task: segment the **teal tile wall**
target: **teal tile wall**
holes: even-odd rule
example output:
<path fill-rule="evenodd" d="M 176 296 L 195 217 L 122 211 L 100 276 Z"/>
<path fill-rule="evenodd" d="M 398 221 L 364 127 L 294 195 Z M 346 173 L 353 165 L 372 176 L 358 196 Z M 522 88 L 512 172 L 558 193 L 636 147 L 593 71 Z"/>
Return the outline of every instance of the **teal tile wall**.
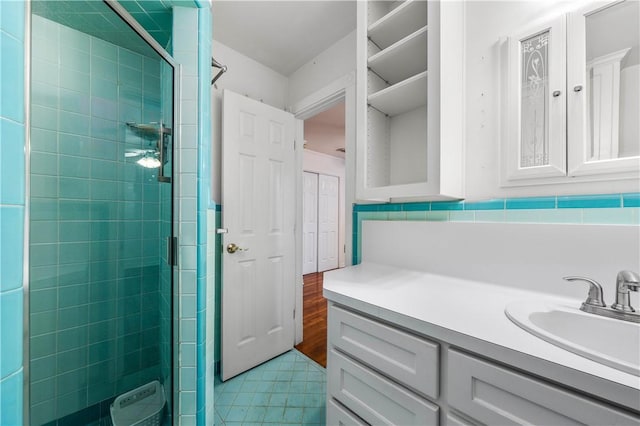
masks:
<path fill-rule="evenodd" d="M 211 49 L 212 33 L 210 5 L 208 1 L 199 3 L 197 32 L 198 46 L 198 100 L 197 105 L 198 117 L 197 182 L 198 186 L 197 195 L 197 284 L 198 288 L 196 305 L 197 313 L 196 321 L 197 325 L 197 376 L 196 399 L 196 423 L 204 425 L 213 423 L 213 369 L 214 363 L 212 350 L 207 350 L 213 346 L 213 339 L 208 338 L 207 328 L 213 325 L 207 322 L 207 311 L 214 308 L 207 283 L 208 270 L 215 267 L 207 263 L 208 237 L 208 212 L 211 190 L 210 186 L 211 142 L 211 86 L 209 77 L 211 70 Z"/>
<path fill-rule="evenodd" d="M 212 381 L 207 374 L 208 347 L 211 342 L 206 339 L 209 328 L 205 317 L 210 313 L 209 294 L 207 287 L 209 267 L 206 261 L 207 251 L 207 211 L 210 191 L 209 186 L 209 175 L 210 129 L 209 124 L 210 82 L 210 19 L 209 2 L 197 2 L 198 9 L 183 7 L 174 7 L 172 41 L 175 58 L 182 66 L 181 112 L 180 130 L 183 137 L 179 149 L 181 161 L 176 167 L 180 182 L 179 193 L 180 212 L 179 237 L 180 262 L 178 267 L 180 278 L 180 302 L 178 340 L 175 351 L 180 354 L 174 374 L 179 378 L 179 385 L 173 394 L 178 403 L 177 421 L 181 424 L 211 424 L 206 414 L 212 411 L 212 402 L 206 406 L 206 392 L 213 387 L 206 384 Z"/>
<path fill-rule="evenodd" d="M 607 194 L 496 199 L 479 201 L 399 203 L 377 204 L 353 204 L 353 264 L 359 264 L 361 260 L 362 220 L 398 220 L 507 223 L 547 223 L 640 225 L 640 194 L 636 193 L 626 194 Z"/>
<path fill-rule="evenodd" d="M 125 158 L 127 150 L 153 147 L 154 141 L 147 140 L 127 126 L 126 122 L 158 122 L 163 118 L 159 59 L 146 57 L 38 16 L 33 16 L 33 56 L 31 162 L 31 242 L 30 246 L 31 300 L 30 324 L 31 358 L 31 419 L 34 426 L 64 417 L 155 379 L 170 377 L 169 370 L 162 371 L 161 365 L 170 366 L 170 331 L 160 330 L 171 325 L 171 279 L 161 279 L 161 236 L 170 234 L 170 207 L 164 206 L 171 198 L 170 186 L 157 184 L 156 169 L 145 169 L 136 164 L 137 157 Z M 159 350 L 162 342 L 168 352 Z"/>
<path fill-rule="evenodd" d="M 0 384 L 0 425 L 22 425 L 23 356 L 22 343 L 23 325 L 23 256 L 25 195 L 25 157 L 24 153 L 25 139 L 24 64 L 25 20 L 25 1 L 0 1 L 0 94 L 0 186 Z"/>

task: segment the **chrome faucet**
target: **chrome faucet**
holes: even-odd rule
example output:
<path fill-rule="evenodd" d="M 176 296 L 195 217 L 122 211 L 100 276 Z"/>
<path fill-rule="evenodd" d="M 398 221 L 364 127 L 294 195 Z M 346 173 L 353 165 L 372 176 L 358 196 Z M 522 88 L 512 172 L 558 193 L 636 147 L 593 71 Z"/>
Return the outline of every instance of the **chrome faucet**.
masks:
<path fill-rule="evenodd" d="M 635 309 L 630 305 L 629 294 L 630 291 L 638 292 L 640 288 L 640 276 L 636 272 L 624 270 L 617 273 L 616 286 L 616 301 L 610 308 L 626 312 L 635 312 Z"/>
<path fill-rule="evenodd" d="M 640 323 L 640 313 L 637 313 L 630 304 L 629 291 L 640 291 L 640 277 L 638 273 L 632 271 L 624 270 L 617 273 L 616 286 L 616 302 L 608 308 L 604 302 L 602 286 L 597 282 L 589 278 L 576 276 L 569 276 L 562 278 L 568 281 L 582 281 L 587 282 L 590 286 L 588 297 L 581 305 L 580 310 L 589 313 L 627 321 Z"/>
<path fill-rule="evenodd" d="M 571 281 L 582 281 L 587 282 L 590 286 L 588 296 L 585 302 L 584 301 L 580 309 L 588 312 L 588 307 L 607 307 L 603 300 L 603 290 L 601 285 L 597 282 L 589 278 L 576 276 L 568 276 L 563 278 L 564 280 Z"/>

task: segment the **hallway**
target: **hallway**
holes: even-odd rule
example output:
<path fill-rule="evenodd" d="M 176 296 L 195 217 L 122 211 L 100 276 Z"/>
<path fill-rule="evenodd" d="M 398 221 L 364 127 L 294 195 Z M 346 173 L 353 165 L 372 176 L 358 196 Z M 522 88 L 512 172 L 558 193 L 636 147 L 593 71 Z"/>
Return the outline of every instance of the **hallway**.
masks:
<path fill-rule="evenodd" d="M 304 283 L 303 292 L 303 341 L 295 347 L 298 350 L 321 365 L 326 368 L 327 336 L 327 300 L 322 296 L 323 282 L 323 272 L 307 274 L 303 276 Z"/>

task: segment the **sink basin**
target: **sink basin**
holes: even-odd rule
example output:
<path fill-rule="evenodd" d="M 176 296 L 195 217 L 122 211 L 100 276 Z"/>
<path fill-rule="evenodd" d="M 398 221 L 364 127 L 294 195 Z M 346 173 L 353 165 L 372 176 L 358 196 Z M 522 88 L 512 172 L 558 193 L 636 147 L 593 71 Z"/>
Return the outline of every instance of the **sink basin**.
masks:
<path fill-rule="evenodd" d="M 609 318 L 583 312 L 578 309 L 580 303 L 576 302 L 576 307 L 561 303 L 553 303 L 542 301 L 520 301 L 511 303 L 506 307 L 505 312 L 508 318 L 523 329 L 548 342 L 574 353 L 624 372 L 640 376 L 640 324 Z"/>

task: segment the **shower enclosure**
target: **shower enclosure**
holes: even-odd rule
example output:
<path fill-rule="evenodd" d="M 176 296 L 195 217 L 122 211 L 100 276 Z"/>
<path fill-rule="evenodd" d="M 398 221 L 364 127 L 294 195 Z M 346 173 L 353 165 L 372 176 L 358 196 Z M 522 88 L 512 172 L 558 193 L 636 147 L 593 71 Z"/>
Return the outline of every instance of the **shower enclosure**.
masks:
<path fill-rule="evenodd" d="M 29 425 L 49 424 L 110 424 L 109 411 L 115 397 L 156 380 L 163 385 L 167 403 L 162 414 L 165 423 L 170 423 L 172 388 L 172 293 L 173 257 L 171 248 L 173 215 L 171 172 L 173 149 L 175 66 L 167 54 L 132 28 L 109 4 L 101 1 L 32 1 L 31 4 L 29 226 L 29 244 L 28 333 L 26 378 Z"/>

